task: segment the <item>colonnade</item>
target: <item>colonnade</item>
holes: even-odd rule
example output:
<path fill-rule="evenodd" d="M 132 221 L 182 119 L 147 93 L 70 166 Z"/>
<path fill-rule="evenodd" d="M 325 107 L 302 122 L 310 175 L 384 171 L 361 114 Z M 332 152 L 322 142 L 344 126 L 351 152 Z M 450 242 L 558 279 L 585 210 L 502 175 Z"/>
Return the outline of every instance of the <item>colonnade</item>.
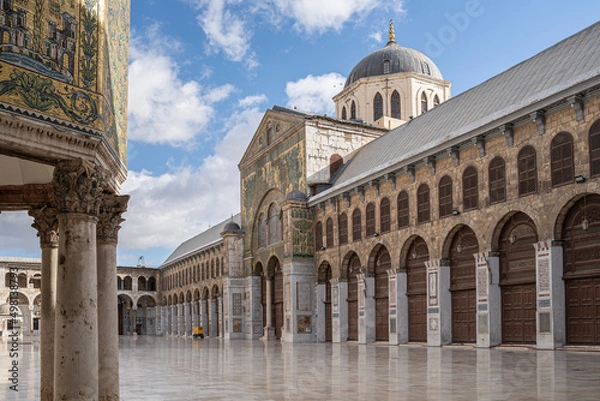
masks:
<path fill-rule="evenodd" d="M 167 335 L 184 336 L 193 336 L 193 327 L 204 327 L 204 336 L 215 337 L 222 336 L 223 332 L 222 324 L 223 308 L 222 296 L 205 299 L 197 300 L 170 305 L 159 306 L 162 325 L 162 332 Z"/>
<path fill-rule="evenodd" d="M 119 400 L 118 331 L 116 269 L 116 255 L 117 235 L 129 197 L 116 195 L 107 191 L 106 181 L 110 178 L 106 171 L 82 160 L 59 162 L 55 167 L 53 183 L 54 204 L 41 206 L 28 211 L 34 219 L 33 227 L 38 231 L 42 251 L 41 356 L 41 400 L 84 399 Z"/>

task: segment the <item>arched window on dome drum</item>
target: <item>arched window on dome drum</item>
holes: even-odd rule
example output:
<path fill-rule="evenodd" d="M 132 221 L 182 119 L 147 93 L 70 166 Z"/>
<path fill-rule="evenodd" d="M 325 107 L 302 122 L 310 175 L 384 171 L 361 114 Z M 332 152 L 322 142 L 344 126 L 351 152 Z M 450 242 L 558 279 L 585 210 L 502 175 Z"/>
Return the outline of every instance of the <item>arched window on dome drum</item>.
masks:
<path fill-rule="evenodd" d="M 386 233 L 390 231 L 390 202 L 388 198 L 384 197 L 380 203 L 380 229 L 381 233 Z"/>
<path fill-rule="evenodd" d="M 417 191 L 417 219 L 418 223 L 422 223 L 430 221 L 430 202 L 429 187 L 425 184 L 421 184 Z"/>
<path fill-rule="evenodd" d="M 435 95 L 433 102 L 433 107 L 439 106 L 440 102 L 438 95 Z"/>
<path fill-rule="evenodd" d="M 373 121 L 376 121 L 383 117 L 383 99 L 380 93 L 376 93 L 374 97 L 373 104 L 373 117 L 374 115 Z"/>
<path fill-rule="evenodd" d="M 333 247 L 334 241 L 333 224 L 333 220 L 329 217 L 326 222 L 326 247 L 329 248 Z"/>
<path fill-rule="evenodd" d="M 421 113 L 424 113 L 428 111 L 428 103 L 427 98 L 425 93 L 423 92 L 421 96 Z"/>
<path fill-rule="evenodd" d="M 397 200 L 398 225 L 398 229 L 410 226 L 409 225 L 409 199 L 408 194 L 405 190 L 399 193 Z"/>
<path fill-rule="evenodd" d="M 375 204 L 372 202 L 366 206 L 366 234 L 367 236 L 372 235 L 376 232 L 376 221 Z"/>
<path fill-rule="evenodd" d="M 315 230 L 315 247 L 317 251 L 318 251 L 322 250 L 323 246 L 323 229 L 322 224 L 319 220 L 316 225 Z"/>
<path fill-rule="evenodd" d="M 463 211 L 471 210 L 478 208 L 478 177 L 476 168 L 470 165 L 463 173 Z"/>
<path fill-rule="evenodd" d="M 338 218 L 339 243 L 341 245 L 347 244 L 348 242 L 348 218 L 346 213 L 342 213 Z"/>
<path fill-rule="evenodd" d="M 401 119 L 401 102 L 399 93 L 395 90 L 394 91 L 391 96 L 391 117 L 397 119 Z"/>
<path fill-rule="evenodd" d="M 590 173 L 590 177 L 600 176 L 600 120 L 597 120 L 592 126 L 589 133 Z"/>
<path fill-rule="evenodd" d="M 489 166 L 489 195 L 491 204 L 506 201 L 506 188 L 505 167 L 505 163 L 502 157 L 496 156 L 491 162 Z"/>
<path fill-rule="evenodd" d="M 452 215 L 453 206 L 452 187 L 452 179 L 446 174 L 440 181 L 438 185 L 439 205 L 439 218 L 446 217 Z"/>
<path fill-rule="evenodd" d="M 428 63 L 424 61 L 421 61 L 422 72 L 425 74 L 430 75 L 431 75 L 431 71 L 430 67 Z"/>
<path fill-rule="evenodd" d="M 258 230 L 258 249 L 266 247 L 266 237 L 267 233 L 266 222 L 266 218 L 264 214 L 259 215 Z"/>
<path fill-rule="evenodd" d="M 356 108 L 356 103 L 353 101 L 352 100 L 351 107 L 350 118 L 351 120 L 355 120 L 357 119 Z"/>
<path fill-rule="evenodd" d="M 551 146 L 551 169 L 552 187 L 566 184 L 574 182 L 574 168 L 573 145 L 573 140 L 571 135 L 566 132 L 560 132 L 552 139 Z"/>
<path fill-rule="evenodd" d="M 342 109 L 342 114 L 341 118 L 344 120 L 348 119 L 347 118 L 347 112 L 345 106 Z"/>
<path fill-rule="evenodd" d="M 352 217 L 352 223 L 353 241 L 359 241 L 361 238 L 361 229 L 362 231 L 361 222 L 361 214 L 360 209 L 356 208 L 353 212 Z"/>
<path fill-rule="evenodd" d="M 518 170 L 519 192 L 519 196 L 523 196 L 537 192 L 537 177 L 536 154 L 535 149 L 531 146 L 526 146 L 518 153 Z"/>
<path fill-rule="evenodd" d="M 338 154 L 333 154 L 330 158 L 330 176 L 333 176 L 343 165 L 343 158 Z"/>

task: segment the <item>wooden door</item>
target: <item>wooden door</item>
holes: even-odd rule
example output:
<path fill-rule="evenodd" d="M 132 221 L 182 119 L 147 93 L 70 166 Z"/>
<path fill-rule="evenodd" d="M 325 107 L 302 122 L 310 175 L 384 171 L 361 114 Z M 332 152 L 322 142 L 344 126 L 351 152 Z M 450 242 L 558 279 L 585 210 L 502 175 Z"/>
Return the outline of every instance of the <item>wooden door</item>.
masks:
<path fill-rule="evenodd" d="M 502 303 L 502 337 L 504 343 L 536 343 L 536 260 L 534 244 L 538 242 L 536 229 L 532 220 L 526 215 L 522 213 L 516 213 L 505 225 L 500 236 L 500 280 Z"/>
<path fill-rule="evenodd" d="M 325 273 L 325 297 L 324 301 L 325 311 L 325 341 L 332 342 L 332 316 L 331 293 L 331 268 L 328 266 Z"/>
<path fill-rule="evenodd" d="M 594 345 L 600 345 L 600 201 L 600 196 L 594 195 L 588 195 L 581 199 L 572 207 L 567 216 L 563 228 L 563 252 L 564 268 L 563 277 L 565 281 L 566 324 L 567 343 L 571 344 Z"/>
<path fill-rule="evenodd" d="M 273 284 L 274 288 L 273 295 L 273 321 L 275 329 L 275 338 L 280 339 L 282 335 L 282 331 L 284 323 L 284 311 L 283 280 L 283 276 L 282 271 L 278 270 L 275 272 Z"/>
<path fill-rule="evenodd" d="M 375 266 L 375 302 L 376 324 L 376 341 L 389 341 L 389 284 L 388 271 L 391 267 L 391 260 L 388 252 L 383 246 L 376 257 Z"/>
<path fill-rule="evenodd" d="M 450 286 L 452 306 L 452 342 L 476 342 L 476 266 L 473 254 L 479 252 L 478 242 L 475 234 L 468 226 L 463 226 L 455 235 L 452 241 L 450 251 Z"/>
<path fill-rule="evenodd" d="M 361 263 L 355 253 L 350 259 L 347 272 L 348 282 L 348 296 L 347 300 L 348 310 L 348 341 L 358 341 L 358 280 L 357 275 L 360 274 Z"/>
<path fill-rule="evenodd" d="M 418 237 L 409 247 L 406 266 L 407 266 L 407 284 L 409 341 L 414 341 L 423 342 L 427 341 L 427 300 L 426 269 L 425 262 L 429 260 L 428 248 L 425 242 L 422 238 Z"/>

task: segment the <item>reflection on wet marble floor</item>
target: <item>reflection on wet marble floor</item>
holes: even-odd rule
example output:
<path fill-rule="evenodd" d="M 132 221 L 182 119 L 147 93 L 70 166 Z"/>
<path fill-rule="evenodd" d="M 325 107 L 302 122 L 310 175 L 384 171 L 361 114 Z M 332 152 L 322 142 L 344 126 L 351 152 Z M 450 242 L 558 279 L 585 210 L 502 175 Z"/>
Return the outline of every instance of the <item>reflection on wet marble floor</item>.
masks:
<path fill-rule="evenodd" d="M 198 340 L 164 337 L 120 337 L 121 398 L 125 401 L 144 400 L 161 401 L 196 400 L 424 400 L 600 400 L 600 352 L 579 352 L 575 350 L 536 351 L 525 348 L 476 349 L 471 347 L 452 346 L 437 348 L 414 345 L 390 346 L 382 344 L 360 345 L 353 343 L 286 344 L 255 341 L 223 341 L 212 339 Z M 19 366 L 19 392 L 10 391 L 7 379 L 11 360 L 5 340 L 0 343 L 0 368 L 3 373 L 0 400 L 35 400 L 39 398 L 39 342 L 26 340 L 20 347 Z"/>

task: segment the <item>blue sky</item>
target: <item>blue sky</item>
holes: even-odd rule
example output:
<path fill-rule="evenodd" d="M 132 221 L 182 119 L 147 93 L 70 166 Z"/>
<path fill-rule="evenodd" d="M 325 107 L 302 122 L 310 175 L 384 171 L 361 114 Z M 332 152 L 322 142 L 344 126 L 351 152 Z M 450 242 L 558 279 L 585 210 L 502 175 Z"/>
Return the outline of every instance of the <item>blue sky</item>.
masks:
<path fill-rule="evenodd" d="M 147 266 L 159 266 L 178 244 L 239 211 L 239 177 L 237 165 L 264 112 L 274 104 L 332 115 L 334 109 L 331 97 L 340 91 L 346 76 L 363 57 L 387 43 L 388 20 L 394 19 L 396 40 L 400 45 L 414 48 L 428 55 L 452 84 L 452 95 L 459 94 L 599 20 L 600 4 L 597 0 L 409 0 L 399 1 L 377 0 L 131 0 L 131 27 L 129 113 L 129 174 L 122 191 L 132 196 L 119 237 L 118 264 L 133 265 L 143 255 Z M 0 216 L 0 256 L 40 257 L 38 242 L 29 217 L 24 213 L 5 213 Z"/>

